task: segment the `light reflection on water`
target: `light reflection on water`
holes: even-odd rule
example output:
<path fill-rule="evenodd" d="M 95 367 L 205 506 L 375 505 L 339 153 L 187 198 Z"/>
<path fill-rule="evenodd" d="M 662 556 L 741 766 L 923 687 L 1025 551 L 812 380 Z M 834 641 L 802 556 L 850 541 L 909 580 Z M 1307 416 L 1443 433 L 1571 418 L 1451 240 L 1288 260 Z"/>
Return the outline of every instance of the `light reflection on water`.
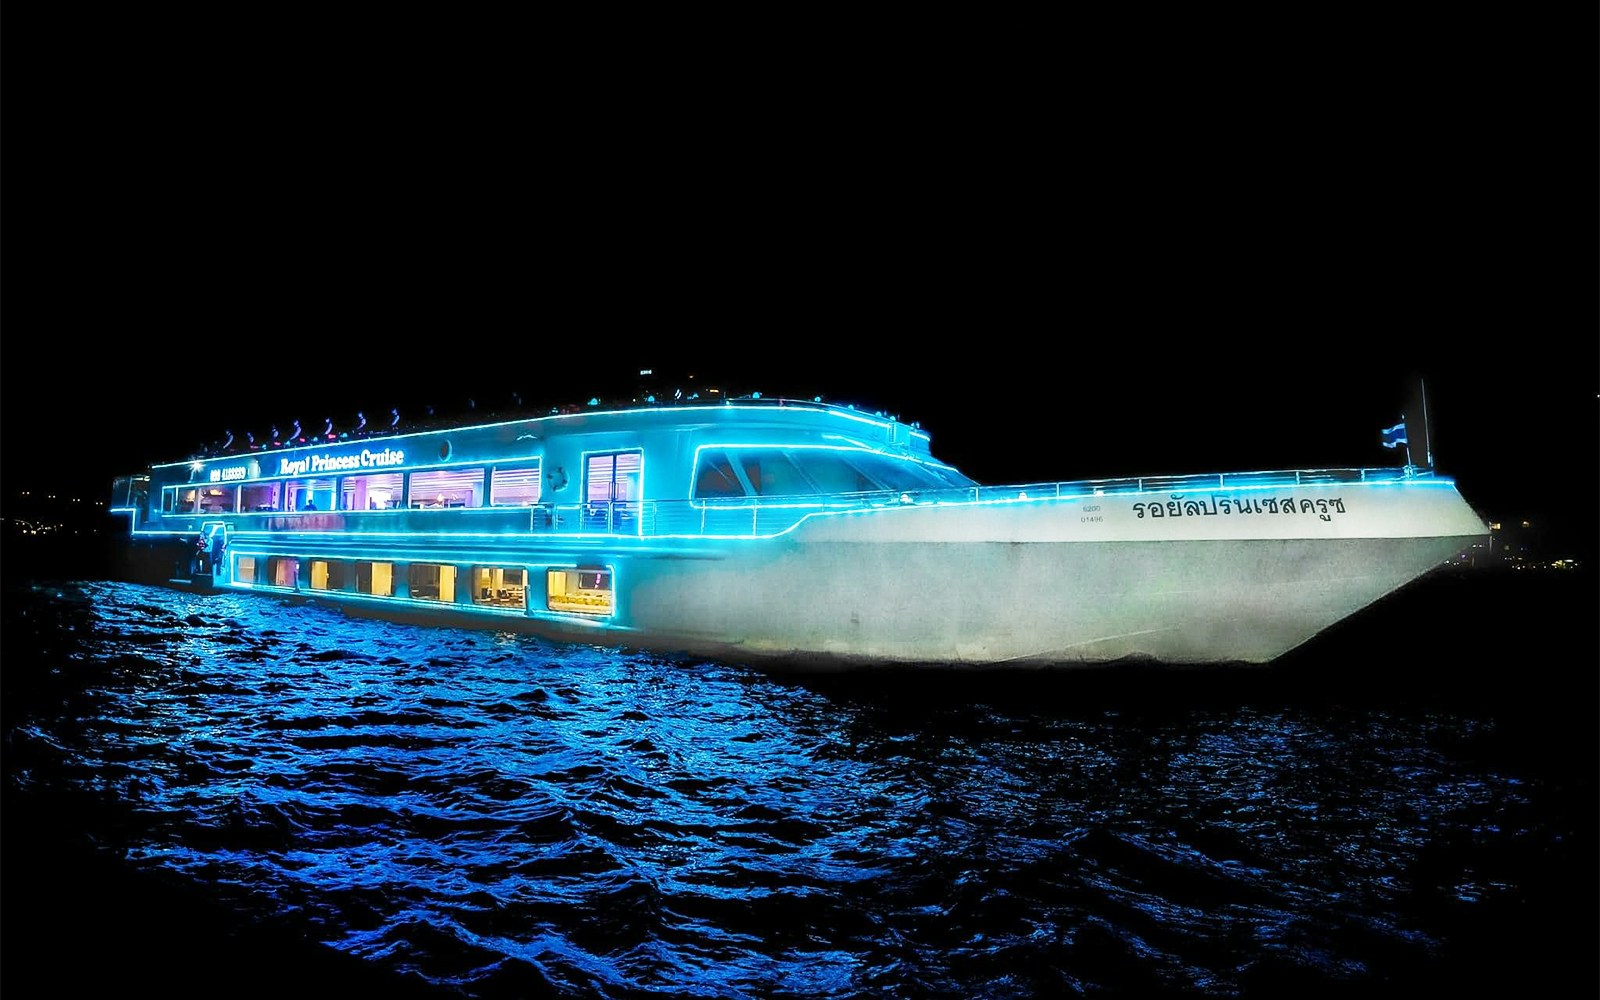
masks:
<path fill-rule="evenodd" d="M 86 583 L 78 591 L 37 592 L 29 613 L 60 624 L 59 647 L 40 651 L 79 692 L 71 712 L 38 711 L 12 736 L 30 767 L 9 771 L 16 786 L 68 786 L 128 804 L 135 820 L 116 833 L 133 863 L 181 873 L 248 913 L 298 915 L 335 948 L 482 997 L 531 981 L 579 996 L 1018 996 L 1167 991 L 1222 995 L 1297 978 L 1372 983 L 1439 959 L 1473 908 L 1518 905 L 1527 858 L 1561 855 L 1565 830 L 1543 801 L 1552 792 L 1493 755 L 1496 719 L 1474 710 L 1267 698 L 1145 698 L 1147 678 L 1113 690 L 1040 677 L 793 678 L 731 665 L 545 642 L 530 637 L 351 620 L 334 610 L 232 594 L 198 596 L 126 584 Z"/>

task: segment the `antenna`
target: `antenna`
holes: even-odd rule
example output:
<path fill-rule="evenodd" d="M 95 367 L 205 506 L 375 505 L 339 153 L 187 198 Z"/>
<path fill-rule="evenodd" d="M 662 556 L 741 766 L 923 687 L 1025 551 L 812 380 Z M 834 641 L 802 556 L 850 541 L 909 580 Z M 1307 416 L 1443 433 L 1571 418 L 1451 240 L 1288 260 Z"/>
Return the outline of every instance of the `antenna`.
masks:
<path fill-rule="evenodd" d="M 1427 465 L 1430 469 L 1434 467 L 1434 462 L 1431 447 L 1431 437 L 1428 418 L 1425 386 L 1425 382 L 1419 378 L 1419 387 L 1422 409 L 1424 446 L 1426 454 Z"/>

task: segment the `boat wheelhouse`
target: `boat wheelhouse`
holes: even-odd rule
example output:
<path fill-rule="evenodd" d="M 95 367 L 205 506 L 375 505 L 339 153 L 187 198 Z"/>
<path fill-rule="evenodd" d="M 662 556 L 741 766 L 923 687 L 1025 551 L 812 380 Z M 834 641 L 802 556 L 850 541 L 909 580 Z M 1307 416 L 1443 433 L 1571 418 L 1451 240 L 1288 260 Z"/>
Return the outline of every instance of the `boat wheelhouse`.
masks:
<path fill-rule="evenodd" d="M 207 586 L 337 602 L 353 611 L 529 631 L 560 638 L 711 656 L 820 664 L 1075 665 L 1143 658 L 1172 663 L 1264 663 L 1464 551 L 1488 532 L 1450 480 L 1418 468 L 1312 470 L 985 486 L 932 456 L 928 434 L 915 424 L 817 401 L 744 399 L 717 403 L 606 409 L 251 452 L 162 465 L 117 482 L 117 511 L 127 515 L 135 549 L 154 558 L 164 577 Z"/>

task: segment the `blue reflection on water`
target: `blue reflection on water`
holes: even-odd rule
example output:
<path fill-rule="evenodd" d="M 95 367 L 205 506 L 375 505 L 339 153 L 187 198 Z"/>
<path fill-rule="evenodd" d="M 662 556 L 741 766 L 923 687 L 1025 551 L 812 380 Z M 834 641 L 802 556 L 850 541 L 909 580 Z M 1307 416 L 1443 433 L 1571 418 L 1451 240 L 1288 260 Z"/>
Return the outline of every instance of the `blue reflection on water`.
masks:
<path fill-rule="evenodd" d="M 532 637 L 349 620 L 337 611 L 231 594 L 206 596 L 99 582 L 51 599 L 84 613 L 56 668 L 82 676 L 87 705 L 71 718 L 42 715 L 19 732 L 37 766 L 16 781 L 57 783 L 132 804 L 138 821 L 122 832 L 132 860 L 191 878 L 250 914 L 297 914 L 337 949 L 483 997 L 539 982 L 578 996 L 1021 996 L 1127 991 L 1232 994 L 1270 974 L 1360 983 L 1439 953 L 1462 908 L 1516 900 L 1504 852 L 1551 852 L 1564 833 L 1540 806 L 1540 785 L 1470 750 L 1492 735 L 1493 720 L 1469 712 L 1200 699 L 1184 704 L 1097 698 L 1041 680 L 893 678 L 877 685 L 777 677 L 742 667 L 541 641 Z"/>

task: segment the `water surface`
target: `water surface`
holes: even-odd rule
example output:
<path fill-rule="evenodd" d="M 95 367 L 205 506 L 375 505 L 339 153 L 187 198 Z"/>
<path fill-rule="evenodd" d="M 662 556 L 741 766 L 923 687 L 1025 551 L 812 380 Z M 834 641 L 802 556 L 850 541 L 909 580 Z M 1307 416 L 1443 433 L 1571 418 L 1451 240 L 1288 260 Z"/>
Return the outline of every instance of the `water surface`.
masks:
<path fill-rule="evenodd" d="M 811 677 L 493 632 L 426 628 L 352 619 L 335 610 L 240 594 L 198 595 L 119 582 L 16 588 L 6 594 L 6 807 L 8 835 L 43 810 L 65 810 L 90 852 L 155 885 L 181 888 L 247 928 L 282 928 L 438 996 L 801 997 L 1267 996 L 1418 991 L 1500 980 L 1529 987 L 1576 970 L 1592 982 L 1595 904 L 1593 748 L 1591 682 L 1510 699 L 1493 689 L 1436 683 L 1466 661 L 1416 662 L 1414 649 L 1356 636 L 1287 671 Z M 1596 666 L 1547 649 L 1540 660 L 1493 669 L 1569 676 Z M 7 851 L 8 926 L 23 882 L 56 878 L 49 869 L 22 874 Z"/>

